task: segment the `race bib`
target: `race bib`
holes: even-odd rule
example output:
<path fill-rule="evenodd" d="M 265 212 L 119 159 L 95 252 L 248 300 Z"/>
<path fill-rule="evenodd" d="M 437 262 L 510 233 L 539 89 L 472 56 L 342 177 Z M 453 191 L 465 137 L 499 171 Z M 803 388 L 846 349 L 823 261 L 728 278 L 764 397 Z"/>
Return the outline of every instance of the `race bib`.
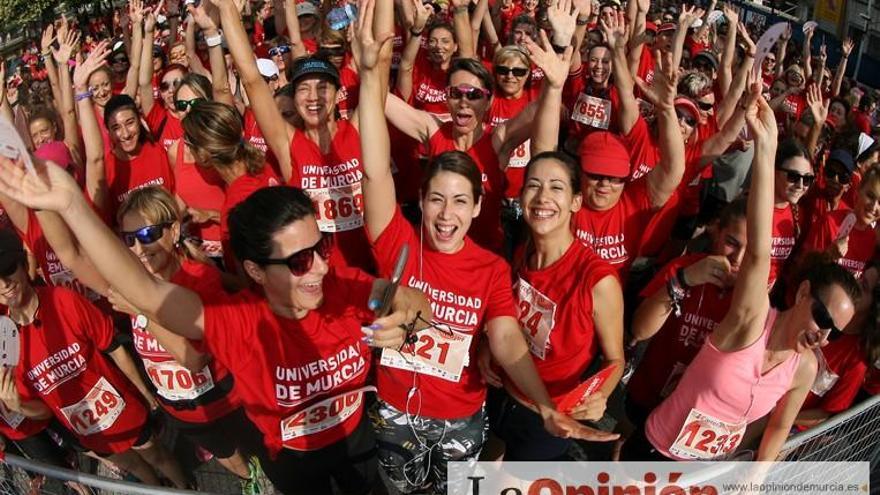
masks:
<path fill-rule="evenodd" d="M 125 402 L 121 395 L 116 390 L 103 376 L 80 401 L 72 405 L 61 408 L 61 411 L 75 432 L 83 436 L 89 435 L 109 429 L 124 410 Z"/>
<path fill-rule="evenodd" d="M 675 441 L 669 449 L 670 453 L 678 457 L 687 459 L 708 460 L 721 458 L 734 451 L 741 441 L 747 425 L 745 421 L 737 423 L 728 423 L 701 412 L 692 408 Z"/>
<path fill-rule="evenodd" d="M 315 208 L 319 229 L 323 232 L 341 232 L 363 227 L 363 198 L 361 182 L 352 184 L 338 187 L 305 189 L 305 191 L 311 199 Z"/>
<path fill-rule="evenodd" d="M 194 373 L 172 360 L 159 362 L 143 359 L 146 370 L 159 395 L 170 401 L 191 400 L 195 399 L 212 389 L 214 385 L 212 374 L 207 366 Z"/>
<path fill-rule="evenodd" d="M 508 168 L 525 168 L 531 158 L 530 151 L 530 140 L 527 140 L 520 144 L 516 149 L 511 152 L 508 163 Z"/>
<path fill-rule="evenodd" d="M 595 97 L 582 93 L 580 93 L 577 101 L 572 112 L 571 119 L 586 125 L 597 128 L 607 130 L 609 127 L 611 116 L 611 103 L 609 100 Z"/>
<path fill-rule="evenodd" d="M 420 332 L 418 341 L 413 345 L 405 345 L 401 352 L 388 348 L 383 349 L 380 364 L 387 366 L 416 372 L 441 378 L 453 382 L 459 382 L 463 370 L 469 363 L 469 352 L 472 335 L 459 330 L 455 330 L 447 324 L 434 324 L 444 330 L 442 331 L 432 327 Z"/>
<path fill-rule="evenodd" d="M 342 423 L 360 409 L 363 401 L 363 393 L 376 390 L 375 386 L 368 386 L 348 392 L 323 400 L 295 413 L 280 422 L 282 442 L 286 442 L 296 438 L 321 432 L 336 426 Z"/>
<path fill-rule="evenodd" d="M 840 377 L 830 369 L 824 355 L 820 349 L 814 349 L 814 352 L 817 358 L 818 364 L 817 374 L 811 387 L 811 392 L 817 396 L 822 397 L 836 384 Z"/>
<path fill-rule="evenodd" d="M 527 340 L 531 352 L 540 359 L 544 359 L 549 346 L 549 338 L 555 324 L 556 303 L 529 284 L 525 279 L 520 278 L 517 284 L 518 298 L 520 311 L 519 320 Z"/>
<path fill-rule="evenodd" d="M 11 428 L 16 429 L 22 423 L 25 418 L 25 416 L 17 412 L 9 410 L 6 406 L 4 402 L 0 401 L 0 416 Z"/>

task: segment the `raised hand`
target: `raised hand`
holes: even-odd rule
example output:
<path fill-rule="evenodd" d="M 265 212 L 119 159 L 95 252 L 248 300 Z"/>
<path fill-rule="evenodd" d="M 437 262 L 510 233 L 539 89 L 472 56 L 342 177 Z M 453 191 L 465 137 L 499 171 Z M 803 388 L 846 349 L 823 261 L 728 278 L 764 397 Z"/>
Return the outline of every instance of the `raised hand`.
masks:
<path fill-rule="evenodd" d="M 821 46 L 820 45 L 819 56 L 818 54 L 820 65 L 824 66 L 827 60 L 827 45 L 823 42 Z"/>
<path fill-rule="evenodd" d="M 852 39 L 850 38 L 846 38 L 843 43 L 842 46 L 842 53 L 844 57 L 848 57 L 851 53 L 854 47 L 854 43 Z"/>
<path fill-rule="evenodd" d="M 85 60 L 79 60 L 74 71 L 72 80 L 75 88 L 79 90 L 86 90 L 88 83 L 88 79 L 91 73 L 98 68 L 106 64 L 106 60 L 109 56 L 111 52 L 108 47 L 109 41 L 104 39 L 94 47 Z M 82 58 L 79 54 L 77 58 Z"/>
<path fill-rule="evenodd" d="M 817 125 L 821 126 L 827 118 L 830 104 L 830 100 L 824 101 L 821 91 L 817 85 L 812 84 L 807 88 L 806 101 L 811 113 Z"/>
<path fill-rule="evenodd" d="M 792 35 L 792 28 L 790 23 L 787 23 L 785 29 L 781 35 L 780 38 L 781 41 L 786 42 L 791 39 Z"/>
<path fill-rule="evenodd" d="M 738 25 L 739 19 L 739 15 L 734 5 L 726 2 L 722 6 L 721 10 L 722 10 L 724 16 L 727 20 L 730 26 Z"/>
<path fill-rule="evenodd" d="M 610 16 L 607 23 L 604 18 L 600 19 L 600 27 L 608 45 L 612 50 L 617 49 L 625 49 L 627 45 L 629 36 L 626 21 L 625 12 L 619 11 L 614 15 Z"/>
<path fill-rule="evenodd" d="M 52 44 L 56 38 L 55 33 L 54 24 L 50 23 L 42 33 L 40 45 L 42 54 L 50 51 Z"/>
<path fill-rule="evenodd" d="M 573 54 L 574 47 L 569 45 L 561 57 L 555 53 L 545 31 L 541 29 L 540 36 L 542 47 L 526 36 L 525 40 L 526 49 L 529 51 L 531 61 L 545 73 L 545 82 L 554 88 L 562 88 L 568 76 L 571 58 Z"/>
<path fill-rule="evenodd" d="M 758 94 L 755 104 L 747 106 L 745 116 L 749 130 L 755 141 L 757 147 L 774 147 L 778 138 L 778 130 L 774 113 L 767 102 L 762 95 Z M 756 90 L 760 93 L 760 87 Z"/>
<path fill-rule="evenodd" d="M 209 31 L 216 30 L 218 24 L 214 18 L 208 14 L 207 7 L 204 2 L 197 5 L 193 4 L 188 5 L 187 9 L 193 20 L 199 27 L 203 31 Z M 216 12 L 216 9 L 211 8 L 212 12 Z"/>
<path fill-rule="evenodd" d="M 59 36 L 59 45 L 58 49 L 54 51 L 53 55 L 57 63 L 61 64 L 65 64 L 70 60 L 79 44 L 81 35 L 78 30 L 68 30 L 64 36 Z"/>
<path fill-rule="evenodd" d="M 14 161 L 0 155 L 0 192 L 6 195 L 30 208 L 60 212 L 68 208 L 78 198 L 82 199 L 82 194 L 73 176 L 54 163 L 34 160 L 35 173 L 28 172 L 21 158 Z"/>
<path fill-rule="evenodd" d="M 582 19 L 586 19 L 590 18 L 592 11 L 592 0 L 572 0 L 573 7 L 577 9 L 578 13 L 578 17 Z M 639 0 L 644 1 L 646 0 Z"/>
<path fill-rule="evenodd" d="M 145 10 L 143 0 L 130 0 L 129 5 L 129 17 L 131 20 L 133 28 L 141 24 L 144 20 Z"/>
<path fill-rule="evenodd" d="M 747 56 L 751 57 L 755 57 L 757 50 L 756 45 L 749 34 L 746 26 L 741 22 L 737 22 L 737 28 L 738 34 L 745 46 L 745 52 Z"/>
<path fill-rule="evenodd" d="M 394 32 L 383 33 L 376 39 L 373 34 L 373 26 L 376 0 L 360 0 L 358 7 L 358 17 L 356 21 L 356 32 L 352 40 L 352 46 L 353 56 L 358 64 L 358 70 L 370 70 L 374 69 L 379 65 L 380 57 L 380 53 L 383 47 L 393 39 Z"/>
<path fill-rule="evenodd" d="M 425 27 L 433 14 L 433 9 L 427 4 L 426 4 L 421 0 L 412 0 L 414 16 L 412 29 L 415 31 L 421 32 Z"/>
<path fill-rule="evenodd" d="M 696 20 L 702 18 L 704 14 L 704 10 L 696 7 L 697 6 L 683 6 L 679 16 L 679 22 L 678 24 L 680 28 L 685 29 L 689 28 Z"/>
<path fill-rule="evenodd" d="M 670 109 L 674 107 L 674 100 L 677 94 L 678 74 L 678 68 L 673 65 L 673 54 L 670 52 L 655 52 L 656 59 L 654 79 L 652 84 L 654 101 L 650 102 L 660 109 L 661 108 Z"/>
<path fill-rule="evenodd" d="M 577 8 L 573 6 L 572 0 L 556 0 L 551 2 L 547 9 L 547 17 L 553 31 L 553 42 L 558 46 L 566 46 L 570 44 L 576 29 L 576 21 L 579 14 Z"/>
<path fill-rule="evenodd" d="M 56 34 L 59 41 L 65 38 L 70 30 L 69 27 L 70 27 L 65 14 L 62 14 L 61 18 L 56 29 Z"/>

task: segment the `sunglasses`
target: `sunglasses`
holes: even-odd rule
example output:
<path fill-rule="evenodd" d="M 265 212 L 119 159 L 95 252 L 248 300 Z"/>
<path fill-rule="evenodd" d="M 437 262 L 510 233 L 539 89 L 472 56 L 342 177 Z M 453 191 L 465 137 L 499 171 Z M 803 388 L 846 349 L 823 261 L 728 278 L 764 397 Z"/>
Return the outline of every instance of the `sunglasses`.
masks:
<path fill-rule="evenodd" d="M 598 174 L 588 173 L 584 174 L 591 180 L 598 182 L 607 181 L 613 184 L 621 184 L 625 182 L 626 178 L 624 177 L 616 177 Z"/>
<path fill-rule="evenodd" d="M 460 86 L 451 86 L 447 88 L 447 96 L 449 99 L 458 100 L 465 98 L 471 101 L 475 101 L 490 97 L 491 92 L 485 89 L 473 87 L 471 86 L 464 85 Z"/>
<path fill-rule="evenodd" d="M 813 302 L 811 308 L 811 314 L 813 319 L 821 330 L 829 330 L 829 333 L 834 333 L 841 332 L 841 329 L 837 328 L 825 304 L 814 294 L 812 294 Z"/>
<path fill-rule="evenodd" d="M 778 170 L 785 173 L 787 181 L 792 184 L 796 184 L 799 182 L 801 182 L 805 188 L 810 187 L 813 183 L 815 179 L 815 175 L 811 174 L 801 174 L 795 171 L 783 168 L 779 168 Z"/>
<path fill-rule="evenodd" d="M 512 73 L 514 77 L 520 78 L 525 77 L 528 73 L 530 69 L 520 67 L 495 66 L 495 73 L 499 76 L 506 76 Z"/>
<path fill-rule="evenodd" d="M 190 109 L 196 105 L 196 104 L 200 103 L 206 100 L 203 98 L 196 98 L 189 100 L 175 100 L 174 103 L 175 109 L 179 112 L 184 112 Z"/>
<path fill-rule="evenodd" d="M 164 81 L 160 82 L 159 89 L 164 92 L 172 89 L 176 89 L 180 87 L 182 80 L 178 78 L 170 81 Z"/>
<path fill-rule="evenodd" d="M 688 113 L 686 113 L 676 110 L 676 115 L 679 121 L 684 121 L 687 126 L 691 127 L 695 127 L 697 124 L 697 119 L 693 116 Z"/>
<path fill-rule="evenodd" d="M 142 246 L 144 246 L 152 244 L 159 240 L 164 234 L 164 230 L 172 225 L 171 223 L 161 223 L 163 224 L 150 225 L 134 231 L 126 232 L 124 231 L 120 233 L 122 240 L 129 248 L 134 247 L 136 239 Z"/>
<path fill-rule="evenodd" d="M 117 57 L 119 58 L 115 58 L 111 59 L 111 63 L 114 64 L 120 64 L 127 63 L 128 61 L 128 59 L 124 57 Z"/>
<path fill-rule="evenodd" d="M 19 267 L 22 263 L 21 262 L 25 255 L 24 251 L 16 251 L 4 253 L 4 256 L 15 256 L 17 261 L 6 268 L 5 271 L 0 272 L 0 278 L 7 279 L 16 273 Z"/>
<path fill-rule="evenodd" d="M 279 45 L 268 50 L 268 54 L 272 57 L 276 56 L 280 56 L 290 52 L 291 50 L 290 46 L 286 45 Z"/>
<path fill-rule="evenodd" d="M 328 56 L 344 56 L 346 52 L 345 47 L 341 46 L 320 46 L 320 51 Z"/>
<path fill-rule="evenodd" d="M 697 106 L 702 110 L 707 112 L 713 110 L 715 105 L 714 102 L 712 103 L 697 101 L 696 102 Z"/>
<path fill-rule="evenodd" d="M 263 76 L 263 78 L 267 83 L 271 82 L 275 82 L 278 81 L 279 77 L 279 75 L 277 74 L 275 74 L 271 76 Z"/>
<path fill-rule="evenodd" d="M 293 253 L 285 258 L 275 259 L 268 258 L 260 260 L 255 260 L 258 264 L 265 265 L 283 265 L 287 266 L 292 275 L 299 277 L 304 275 L 310 271 L 313 265 L 315 253 L 325 261 L 329 259 L 332 248 L 332 236 L 327 233 L 323 233 L 320 240 L 312 246 Z"/>
<path fill-rule="evenodd" d="M 827 168 L 823 171 L 826 178 L 831 179 L 837 182 L 838 184 L 845 185 L 850 183 L 852 178 L 851 174 L 844 172 L 835 172 Z"/>

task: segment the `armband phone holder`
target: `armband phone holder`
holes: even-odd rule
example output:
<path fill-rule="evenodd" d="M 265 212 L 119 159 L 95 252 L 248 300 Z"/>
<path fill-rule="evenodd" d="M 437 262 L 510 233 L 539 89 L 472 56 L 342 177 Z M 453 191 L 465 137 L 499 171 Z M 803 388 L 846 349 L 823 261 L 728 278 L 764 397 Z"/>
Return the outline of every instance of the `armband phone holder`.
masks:
<path fill-rule="evenodd" d="M 7 367 L 17 366 L 20 354 L 20 344 L 19 329 L 12 319 L 6 316 L 0 316 L 0 365 Z"/>

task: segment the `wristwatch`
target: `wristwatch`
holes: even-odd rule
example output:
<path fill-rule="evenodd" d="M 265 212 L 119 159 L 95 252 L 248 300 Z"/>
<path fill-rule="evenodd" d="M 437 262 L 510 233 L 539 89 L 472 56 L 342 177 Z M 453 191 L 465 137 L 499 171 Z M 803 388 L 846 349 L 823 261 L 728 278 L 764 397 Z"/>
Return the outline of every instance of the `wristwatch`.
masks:
<path fill-rule="evenodd" d="M 214 36 L 209 37 L 205 37 L 205 42 L 208 47 L 215 47 L 221 45 L 223 38 L 222 32 L 218 32 L 218 34 Z"/>
<path fill-rule="evenodd" d="M 138 314 L 135 318 L 134 323 L 134 327 L 141 329 L 146 329 L 149 323 L 149 320 L 147 316 L 143 314 Z"/>

